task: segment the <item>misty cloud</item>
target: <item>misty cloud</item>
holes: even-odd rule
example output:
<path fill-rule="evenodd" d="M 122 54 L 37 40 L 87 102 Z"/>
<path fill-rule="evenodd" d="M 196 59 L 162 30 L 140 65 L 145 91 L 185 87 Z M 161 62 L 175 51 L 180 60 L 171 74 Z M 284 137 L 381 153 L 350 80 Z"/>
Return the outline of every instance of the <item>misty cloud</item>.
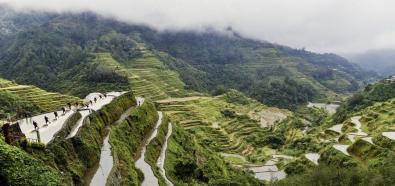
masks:
<path fill-rule="evenodd" d="M 19 10 L 40 10 L 60 12 L 70 12 L 93 11 L 105 16 L 110 16 L 131 23 L 145 24 L 160 30 L 203 30 L 208 27 L 222 30 L 230 26 L 236 31 L 247 37 L 274 42 L 300 48 L 305 47 L 310 50 L 324 52 L 337 52 L 341 53 L 356 52 L 374 48 L 395 48 L 395 1 L 389 0 L 0 0 Z"/>

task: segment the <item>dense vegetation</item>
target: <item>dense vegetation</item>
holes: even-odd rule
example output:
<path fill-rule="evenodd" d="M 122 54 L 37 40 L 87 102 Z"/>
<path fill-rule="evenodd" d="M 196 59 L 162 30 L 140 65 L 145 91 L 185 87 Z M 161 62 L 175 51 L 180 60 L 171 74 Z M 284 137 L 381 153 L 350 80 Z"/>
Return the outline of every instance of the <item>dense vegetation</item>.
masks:
<path fill-rule="evenodd" d="M 390 99 L 395 97 L 395 82 L 391 81 L 382 81 L 377 83 L 368 85 L 363 91 L 357 93 L 352 96 L 341 106 L 336 114 L 335 119 L 336 122 L 341 122 L 345 120 L 349 114 L 350 113 L 359 111 L 367 107 L 372 105 L 377 102 L 384 102 Z"/>
<path fill-rule="evenodd" d="M 110 182 L 114 182 L 123 185 L 138 185 L 144 178 L 141 172 L 136 168 L 134 163 L 136 159 L 139 155 L 144 139 L 149 135 L 151 130 L 153 129 L 158 118 L 155 107 L 150 103 L 144 103 L 144 105 L 133 110 L 130 116 L 123 122 L 113 127 L 110 137 L 110 142 L 114 150 L 113 152 L 117 158 L 115 168 L 114 175 L 121 175 L 120 178 L 115 176 Z"/>
<path fill-rule="evenodd" d="M 140 45 L 145 45 L 150 52 L 171 69 L 178 72 L 188 88 L 213 94 L 223 89 L 236 89 L 266 104 L 286 108 L 294 108 L 298 105 L 303 104 L 310 100 L 327 99 L 327 96 L 333 97 L 336 92 L 340 94 L 354 91 L 361 87 L 366 74 L 356 66 L 349 63 L 344 59 L 333 54 L 317 54 L 302 50 L 298 50 L 274 44 L 246 39 L 234 33 L 229 36 L 225 36 L 220 33 L 210 32 L 200 34 L 188 32 L 174 33 L 160 33 L 143 26 L 130 25 L 99 17 L 91 13 L 76 14 L 48 15 L 48 19 L 44 23 L 36 21 L 41 26 L 27 27 L 16 33 L 6 37 L 5 45 L 0 45 L 0 65 L 5 68 L 0 69 L 0 74 L 9 79 L 29 84 L 33 84 L 46 89 L 81 96 L 93 90 L 100 91 L 125 89 L 129 85 L 127 75 L 115 72 L 111 69 L 99 67 L 95 60 L 95 54 L 99 52 L 108 52 L 121 64 L 127 65 L 145 55 L 140 52 Z M 276 100 L 285 100 L 280 103 Z"/>
<path fill-rule="evenodd" d="M 169 62 L 191 88 L 198 90 L 212 93 L 224 87 L 236 89 L 245 93 L 250 96 L 270 105 L 292 108 L 294 104 L 304 103 L 308 100 L 318 99 L 330 95 L 334 92 L 338 93 L 351 92 L 361 87 L 361 81 L 370 78 L 371 74 L 367 75 L 358 67 L 349 63 L 345 59 L 333 54 L 318 54 L 302 50 L 298 50 L 265 42 L 261 42 L 245 39 L 234 33 L 230 33 L 231 36 L 226 36 L 216 33 L 191 33 L 187 32 L 175 33 L 158 33 L 152 36 L 150 32 L 143 32 L 142 37 L 152 46 L 168 53 L 178 59 Z M 281 100 L 284 96 L 288 98 L 289 105 L 273 102 L 272 99 Z M 292 90 L 296 87 L 302 87 L 307 92 L 297 93 Z M 283 90 L 280 95 L 277 91 L 280 86 Z M 279 95 L 266 95 L 275 92 Z"/>
<path fill-rule="evenodd" d="M 62 107 L 68 103 L 73 103 L 82 101 L 79 98 L 75 97 L 52 92 L 48 92 L 42 89 L 38 88 L 34 86 L 24 85 L 20 85 L 10 81 L 6 80 L 0 78 L 0 119 L 6 118 L 8 114 L 13 119 L 18 119 L 25 116 L 25 114 L 34 115 L 40 112 L 48 112 L 60 109 Z"/>
<path fill-rule="evenodd" d="M 162 125 L 158 129 L 158 135 L 148 146 L 145 159 L 151 166 L 161 185 L 165 185 L 164 179 L 159 173 L 156 163 L 166 135 L 169 121 L 173 122 L 173 132 L 169 140 L 165 166 L 167 176 L 176 185 L 264 185 L 254 177 L 249 166 L 261 167 L 275 158 L 275 166 L 289 175 L 287 179 L 269 184 L 282 185 L 393 185 L 394 152 L 395 142 L 380 133 L 386 131 L 393 131 L 395 95 L 393 83 L 383 82 L 369 86 L 362 92 L 349 99 L 334 117 L 323 109 L 303 107 L 305 103 L 312 100 L 329 101 L 340 99 L 337 95 L 352 92 L 361 87 L 370 76 L 342 58 L 333 54 L 318 54 L 269 43 L 246 39 L 234 33 L 225 36 L 215 32 L 199 33 L 184 32 L 174 33 L 159 33 L 143 26 L 134 26 L 99 17 L 91 13 L 51 15 L 33 21 L 31 26 L 21 27 L 16 24 L 6 36 L 0 36 L 0 67 L 0 75 L 21 82 L 82 97 L 91 92 L 126 90 L 133 91 L 115 99 L 112 103 L 93 113 L 87 118 L 76 136 L 70 139 L 65 138 L 77 121 L 82 117 L 78 114 L 71 116 L 53 142 L 47 145 L 23 141 L 20 147 L 13 147 L 0 142 L 0 163 L 4 170 L 0 171 L 1 184 L 19 182 L 26 185 L 60 184 L 69 185 L 86 185 L 97 168 L 103 140 L 108 134 L 115 163 L 107 183 L 114 185 L 140 185 L 145 176 L 134 166 L 143 143 L 153 129 L 158 118 L 157 109 L 165 113 Z M 21 109 L 37 112 L 42 110 L 24 102 L 38 87 L 24 86 L 25 98 L 6 92 L 0 94 L 0 114 Z M 357 136 L 352 142 L 348 135 L 357 130 L 349 117 L 361 115 L 361 128 L 373 138 L 371 143 Z M 307 152 L 319 154 L 318 166 L 306 157 Z M 143 106 L 135 107 L 135 95 L 146 98 Z M 328 128 L 335 122 L 342 123 L 341 132 L 336 132 Z M 334 144 L 347 145 L 345 152 L 335 149 Z M 293 111 L 266 106 L 261 103 L 292 109 Z M 22 167 L 20 178 L 12 172 Z M 28 170 L 36 180 L 29 181 Z M 43 91 L 39 94 L 48 97 L 49 93 Z M 17 159 L 11 163 L 7 159 Z M 277 155 L 286 157 L 273 158 Z"/>
<path fill-rule="evenodd" d="M 303 186 L 312 185 L 335 185 L 339 186 L 360 185 L 370 185 L 374 186 L 391 185 L 395 184 L 393 177 L 395 168 L 395 160 L 393 156 L 392 159 L 388 158 L 389 159 L 384 160 L 386 166 L 372 167 L 368 168 L 362 167 L 357 167 L 347 168 L 328 165 L 321 165 L 308 170 L 300 174 L 293 176 L 281 181 L 275 182 L 273 185 L 279 186 L 286 185 Z"/>
<path fill-rule="evenodd" d="M 255 179 L 250 175 L 242 171 L 230 167 L 221 157 L 199 145 L 197 139 L 192 136 L 179 126 L 175 125 L 173 129 L 173 134 L 170 139 L 165 166 L 165 168 L 172 182 L 176 185 L 206 184 L 213 185 L 264 185 Z"/>
<path fill-rule="evenodd" d="M 0 140 L 0 166 L 2 167 L 0 170 L 0 185 L 61 185 L 61 177 L 60 173 L 56 170 L 47 165 L 43 162 L 37 158 L 33 157 L 19 148 L 14 146 L 9 145 L 4 142 L 3 137 Z"/>
<path fill-rule="evenodd" d="M 95 171 L 100 158 L 100 151 L 103 140 L 108 132 L 107 127 L 114 123 L 121 115 L 125 111 L 135 104 L 133 94 L 127 94 L 117 98 L 111 103 L 105 106 L 100 110 L 91 114 L 84 122 L 85 123 L 78 132 L 74 138 L 65 138 L 70 131 L 71 127 L 75 125 L 80 115 L 73 115 L 66 123 L 62 130 L 58 133 L 56 138 L 46 146 L 35 143 L 22 143 L 21 147 L 33 157 L 40 160 L 47 165 L 48 165 L 57 172 L 63 172 L 62 177 L 51 178 L 64 185 L 79 184 L 86 184 L 90 176 L 89 172 Z M 30 178 L 23 176 L 21 181 Z M 38 182 L 30 185 L 42 185 Z"/>
<path fill-rule="evenodd" d="M 32 114 L 37 113 L 41 111 L 37 106 L 31 103 L 20 98 L 16 95 L 6 92 L 0 92 L 0 118 L 5 118 L 9 117 L 6 115 L 10 114 L 11 117 L 15 115 L 17 111 L 28 111 L 34 113 Z"/>

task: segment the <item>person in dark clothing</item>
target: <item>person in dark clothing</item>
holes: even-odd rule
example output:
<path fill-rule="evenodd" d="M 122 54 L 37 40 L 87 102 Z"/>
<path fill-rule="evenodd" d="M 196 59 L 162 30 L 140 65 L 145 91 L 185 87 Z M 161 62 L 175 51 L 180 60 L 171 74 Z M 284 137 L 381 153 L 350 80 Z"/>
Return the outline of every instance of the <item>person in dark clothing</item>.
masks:
<path fill-rule="evenodd" d="M 99 95 L 99 98 L 102 99 L 103 98 L 102 95 Z"/>
<path fill-rule="evenodd" d="M 62 107 L 62 111 L 64 115 L 66 111 L 64 107 Z"/>
<path fill-rule="evenodd" d="M 67 104 L 69 108 L 70 111 L 71 109 L 71 103 L 67 103 Z"/>
<path fill-rule="evenodd" d="M 34 120 L 33 123 L 35 130 L 37 130 L 38 126 L 38 125 Z"/>
<path fill-rule="evenodd" d="M 95 104 L 97 102 L 97 98 L 95 96 L 94 100 Z"/>
<path fill-rule="evenodd" d="M 58 113 L 56 111 L 54 112 L 55 120 L 58 118 Z"/>
<path fill-rule="evenodd" d="M 49 119 L 46 115 L 44 118 L 47 125 L 49 123 Z M 33 123 L 34 123 L 34 122 L 33 121 Z"/>
<path fill-rule="evenodd" d="M 91 101 L 90 99 L 90 104 L 93 105 L 92 99 Z"/>
<path fill-rule="evenodd" d="M 105 99 L 107 96 L 107 94 L 105 92 L 104 95 Z"/>

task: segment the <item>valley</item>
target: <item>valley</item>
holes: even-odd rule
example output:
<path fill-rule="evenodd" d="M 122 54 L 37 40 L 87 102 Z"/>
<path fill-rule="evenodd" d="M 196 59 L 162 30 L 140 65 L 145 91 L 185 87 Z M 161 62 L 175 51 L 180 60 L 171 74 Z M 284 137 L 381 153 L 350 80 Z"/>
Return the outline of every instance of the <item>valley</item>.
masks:
<path fill-rule="evenodd" d="M 374 76 L 336 54 L 320 54 L 271 43 L 243 38 L 235 33 L 225 36 L 215 32 L 157 32 L 145 26 L 128 24 L 89 13 L 83 14 L 64 14 L 54 14 L 37 18 L 36 27 L 18 27 L 18 33 L 7 32 L 7 37 L 0 35 L 7 43 L 0 46 L 0 91 L 0 117 L 3 135 L 0 139 L 0 185 L 157 185 L 162 186 L 183 185 L 275 185 L 394 185 L 395 165 L 395 81 L 383 80 L 367 84 Z"/>

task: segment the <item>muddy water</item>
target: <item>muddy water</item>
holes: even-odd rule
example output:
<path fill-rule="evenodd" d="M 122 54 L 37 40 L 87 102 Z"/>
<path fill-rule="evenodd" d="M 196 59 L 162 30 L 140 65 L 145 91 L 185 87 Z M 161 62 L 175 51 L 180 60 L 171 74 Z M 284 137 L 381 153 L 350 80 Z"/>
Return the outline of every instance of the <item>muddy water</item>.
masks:
<path fill-rule="evenodd" d="M 164 165 L 166 157 L 166 152 L 167 148 L 168 140 L 170 137 L 172 133 L 172 123 L 169 123 L 168 126 L 168 131 L 166 136 L 165 141 L 161 150 L 161 152 L 157 162 L 157 166 L 159 167 L 161 175 L 163 176 L 165 180 L 167 185 L 169 186 L 173 186 L 172 182 L 167 178 L 165 168 L 164 170 Z"/>
<path fill-rule="evenodd" d="M 109 134 L 104 140 L 104 142 L 101 150 L 101 154 L 100 158 L 99 167 L 91 181 L 90 186 L 105 186 L 108 176 L 109 176 L 113 166 L 113 159 L 111 151 L 111 146 L 109 142 Z"/>
<path fill-rule="evenodd" d="M 284 179 L 287 175 L 284 170 L 278 170 L 278 168 L 276 164 L 279 160 L 280 159 L 278 158 L 285 159 L 291 160 L 289 159 L 294 159 L 294 157 L 282 155 L 273 155 L 272 159 L 268 160 L 264 165 L 248 165 L 249 167 L 248 169 L 254 172 L 256 178 L 261 180 L 272 181 Z"/>
<path fill-rule="evenodd" d="M 389 138 L 393 140 L 395 140 L 395 132 L 383 132 L 382 135 Z"/>
<path fill-rule="evenodd" d="M 318 165 L 318 161 L 320 157 L 320 154 L 316 153 L 309 153 L 305 154 L 305 157 L 312 162 L 317 165 Z"/>
<path fill-rule="evenodd" d="M 72 129 L 70 133 L 67 137 L 67 138 L 71 138 L 75 136 L 77 133 L 79 129 L 80 128 L 81 128 L 83 124 L 85 119 L 90 113 L 90 111 L 88 110 L 83 110 L 85 111 L 80 111 L 81 117 L 77 122 L 77 123 Z"/>
<path fill-rule="evenodd" d="M 308 107 L 313 107 L 325 109 L 328 113 L 332 114 L 336 113 L 337 108 L 341 105 L 333 104 L 317 103 L 313 103 L 309 102 L 307 106 Z"/>
<path fill-rule="evenodd" d="M 144 179 L 142 183 L 142 186 L 155 186 L 159 185 L 158 182 L 158 180 L 154 174 L 151 167 L 148 163 L 145 162 L 145 154 L 147 145 L 151 142 L 151 140 L 157 136 L 158 130 L 157 130 L 162 122 L 163 113 L 162 112 L 158 112 L 159 117 L 155 127 L 151 135 L 145 143 L 141 151 L 141 155 L 139 159 L 136 162 L 136 167 L 142 171 L 144 175 Z"/>
<path fill-rule="evenodd" d="M 350 155 L 347 150 L 347 148 L 350 146 L 348 145 L 337 144 L 333 145 L 334 148 L 340 151 L 345 154 L 345 155 L 350 156 Z"/>

